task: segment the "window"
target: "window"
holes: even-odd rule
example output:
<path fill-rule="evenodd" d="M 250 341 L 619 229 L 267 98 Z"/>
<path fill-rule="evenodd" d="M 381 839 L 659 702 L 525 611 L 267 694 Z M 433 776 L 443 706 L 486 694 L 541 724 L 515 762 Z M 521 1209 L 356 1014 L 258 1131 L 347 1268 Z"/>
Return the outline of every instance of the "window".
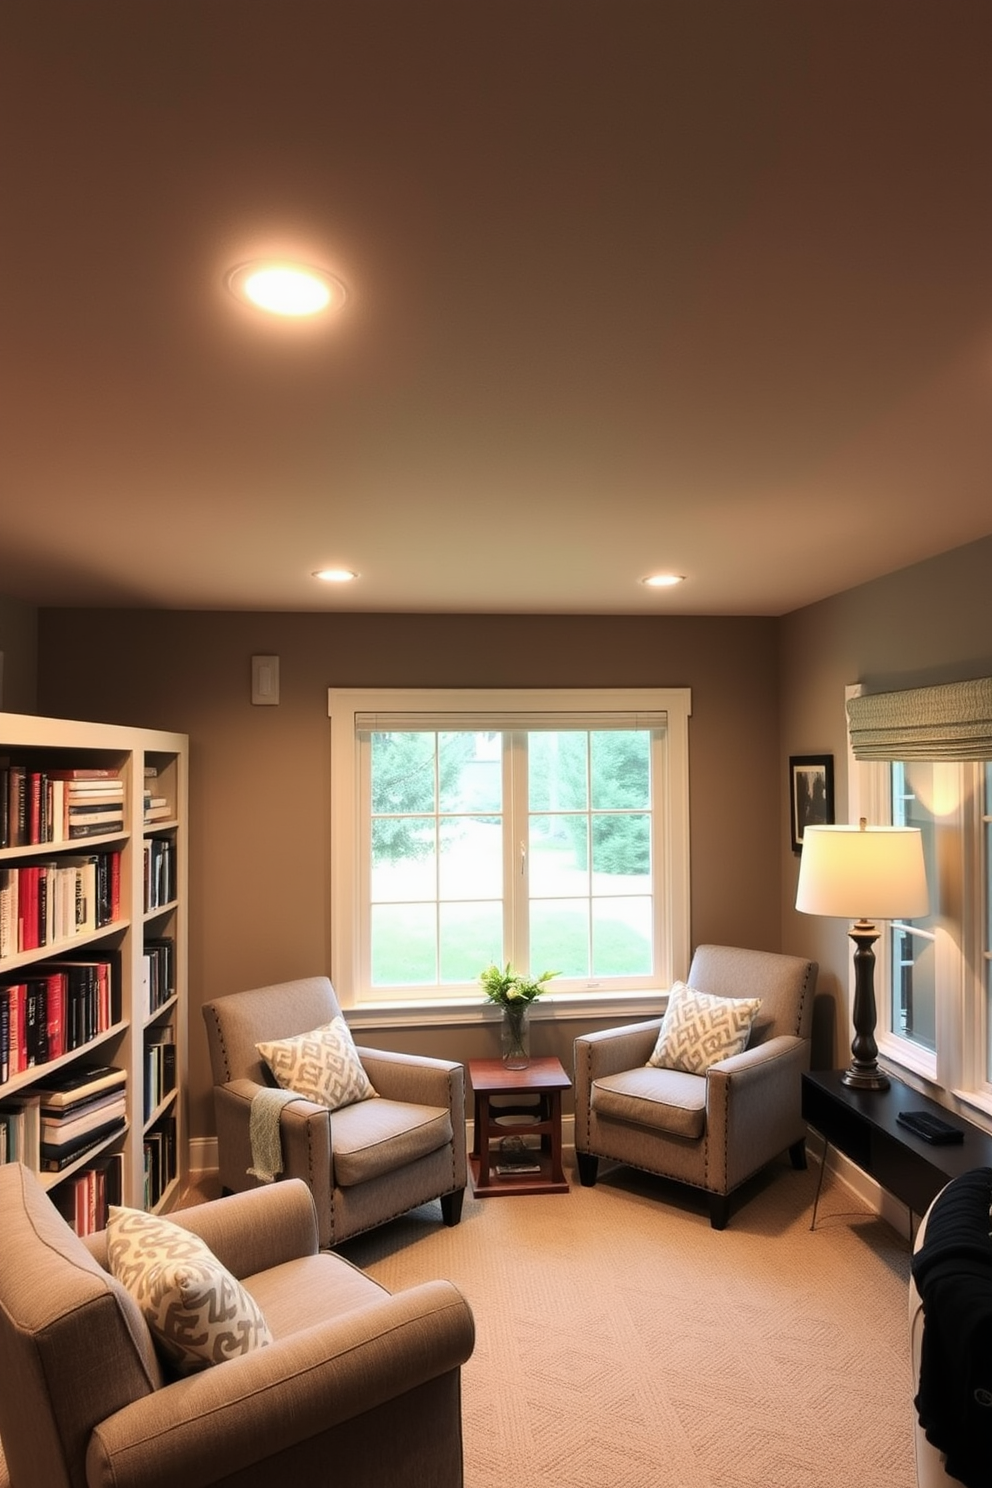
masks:
<path fill-rule="evenodd" d="M 634 994 L 668 986 L 686 964 L 688 945 L 688 690 L 476 691 L 332 691 L 328 692 L 332 735 L 332 975 L 345 1005 L 478 1000 L 478 974 L 490 961 L 511 962 L 519 970 L 556 970 L 555 997 Z"/>
<path fill-rule="evenodd" d="M 930 915 L 908 923 L 891 923 L 877 946 L 878 1044 L 883 1058 L 923 1077 L 992 1113 L 992 763 L 909 760 L 860 762 L 850 760 L 851 815 L 921 829 L 930 898 Z"/>

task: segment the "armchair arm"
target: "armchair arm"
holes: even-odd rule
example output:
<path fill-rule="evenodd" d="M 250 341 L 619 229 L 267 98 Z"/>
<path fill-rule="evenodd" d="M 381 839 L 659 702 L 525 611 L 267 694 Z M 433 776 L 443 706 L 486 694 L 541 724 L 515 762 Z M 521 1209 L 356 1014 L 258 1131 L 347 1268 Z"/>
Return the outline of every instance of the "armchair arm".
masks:
<path fill-rule="evenodd" d="M 474 1342 L 474 1322 L 468 1303 L 451 1283 L 438 1281 L 419 1285 L 172 1384 L 121 1409 L 94 1429 L 86 1456 L 87 1482 L 92 1488 L 196 1488 L 220 1481 L 231 1482 L 255 1463 L 271 1461 L 273 1482 L 279 1482 L 278 1455 L 461 1365 L 470 1356 Z"/>
<path fill-rule="evenodd" d="M 654 1048 L 663 1019 L 659 1016 L 646 1021 L 593 1032 L 578 1036 L 575 1040 L 575 1074 L 578 1081 L 580 1062 L 587 1067 L 590 1081 L 644 1065 Z"/>
<path fill-rule="evenodd" d="M 318 1215 L 330 1213 L 330 1182 L 332 1145 L 331 1114 L 326 1107 L 300 1097 L 282 1108 L 280 1123 L 284 1178 L 301 1178 L 311 1191 Z M 261 1087 L 246 1077 L 215 1088 L 215 1108 L 218 1136 L 218 1148 L 222 1158 L 220 1178 L 224 1188 L 239 1191 L 253 1182 L 245 1176 L 252 1163 L 250 1135 L 250 1114 L 253 1095 Z"/>
<path fill-rule="evenodd" d="M 809 1068 L 810 1041 L 797 1036 L 783 1034 L 712 1066 L 706 1073 L 706 1130 L 726 1134 L 722 1142 L 711 1144 L 709 1152 L 709 1175 L 720 1192 L 733 1188 L 771 1159 L 802 1138 L 805 1129 L 801 1114 L 801 1074 Z"/>
<path fill-rule="evenodd" d="M 356 1046 L 359 1057 L 368 1076 L 378 1093 L 385 1098 L 398 1101 L 447 1107 L 465 1114 L 464 1068 L 461 1064 L 435 1058 Z"/>

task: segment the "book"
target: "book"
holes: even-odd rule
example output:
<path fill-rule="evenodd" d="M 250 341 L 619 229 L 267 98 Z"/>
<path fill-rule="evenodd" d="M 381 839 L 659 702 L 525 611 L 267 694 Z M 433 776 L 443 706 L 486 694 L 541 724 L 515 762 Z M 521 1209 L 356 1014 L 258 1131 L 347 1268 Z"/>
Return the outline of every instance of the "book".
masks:
<path fill-rule="evenodd" d="M 114 1066 L 83 1064 L 47 1075 L 41 1075 L 35 1083 L 35 1088 L 39 1093 L 46 1107 L 50 1109 L 67 1109 L 126 1084 L 126 1069 Z"/>
<path fill-rule="evenodd" d="M 56 1146 L 48 1143 L 40 1143 L 40 1170 L 44 1172 L 56 1172 L 78 1160 L 105 1140 L 125 1130 L 127 1125 L 126 1118 L 119 1117 L 86 1133 L 75 1141 Z"/>
<path fill-rule="evenodd" d="M 126 1098 L 123 1092 L 111 1092 L 107 1095 L 55 1116 L 45 1114 L 46 1107 L 41 1103 L 41 1145 L 64 1147 L 74 1143 L 82 1136 L 112 1124 L 118 1119 L 126 1116 Z"/>
<path fill-rule="evenodd" d="M 9 1096 L 0 1101 L 0 1118 L 6 1126 L 9 1160 L 21 1161 L 35 1172 L 39 1171 L 40 1143 L 40 1096 L 34 1092 Z"/>
<path fill-rule="evenodd" d="M 115 835 L 119 831 L 123 830 L 123 817 L 121 816 L 114 822 L 70 821 L 67 833 L 68 840 L 75 840 L 90 837 Z"/>
<path fill-rule="evenodd" d="M 47 772 L 51 778 L 67 781 L 111 779 L 120 781 L 119 771 L 115 768 L 106 768 L 90 766 L 80 766 L 51 769 Z"/>

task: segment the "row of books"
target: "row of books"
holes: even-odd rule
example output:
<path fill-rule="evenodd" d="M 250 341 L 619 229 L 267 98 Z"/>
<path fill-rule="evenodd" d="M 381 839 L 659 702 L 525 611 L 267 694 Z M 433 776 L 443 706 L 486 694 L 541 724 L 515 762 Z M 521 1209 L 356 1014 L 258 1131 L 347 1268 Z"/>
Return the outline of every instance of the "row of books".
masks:
<path fill-rule="evenodd" d="M 31 1091 L 0 1099 L 0 1148 L 4 1162 L 19 1161 L 35 1171 L 59 1173 L 126 1128 L 126 1071 L 113 1066 L 86 1066 L 41 1079 Z"/>
<path fill-rule="evenodd" d="M 0 1086 L 25 1070 L 46 1064 L 84 1046 L 121 1020 L 120 957 L 114 950 L 90 959 L 64 959 L 39 963 L 21 978 L 0 981 Z"/>
<path fill-rule="evenodd" d="M 23 866 L 0 867 L 0 959 L 72 939 L 75 935 L 95 932 L 120 918 L 121 898 L 121 850 L 114 849 L 81 856 L 71 856 Z"/>
<path fill-rule="evenodd" d="M 109 1217 L 109 1206 L 122 1203 L 123 1163 L 122 1154 L 110 1154 L 73 1174 L 52 1191 L 52 1199 L 61 1214 L 79 1236 L 88 1235 L 105 1228 Z"/>
<path fill-rule="evenodd" d="M 175 945 L 171 936 L 158 939 L 145 938 L 142 968 L 143 990 L 143 1004 L 145 1016 L 151 1016 L 167 1003 L 175 993 Z"/>
<path fill-rule="evenodd" d="M 7 760 L 0 764 L 0 848 L 60 843 L 90 836 L 108 835 L 124 831 L 124 783 L 115 770 L 83 767 L 74 769 L 37 768 Z"/>
<path fill-rule="evenodd" d="M 144 907 L 146 911 L 153 911 L 173 902 L 177 894 L 175 843 L 169 837 L 149 837 L 144 843 Z"/>
<path fill-rule="evenodd" d="M 176 1124 L 174 1117 L 166 1117 L 145 1135 L 143 1147 L 143 1201 L 145 1209 L 152 1209 L 158 1204 L 169 1184 L 177 1173 Z"/>
<path fill-rule="evenodd" d="M 176 1087 L 176 1049 L 174 1029 L 169 1025 L 157 1031 L 155 1037 L 147 1038 L 144 1049 L 144 1121 L 148 1121 L 161 1103 Z"/>

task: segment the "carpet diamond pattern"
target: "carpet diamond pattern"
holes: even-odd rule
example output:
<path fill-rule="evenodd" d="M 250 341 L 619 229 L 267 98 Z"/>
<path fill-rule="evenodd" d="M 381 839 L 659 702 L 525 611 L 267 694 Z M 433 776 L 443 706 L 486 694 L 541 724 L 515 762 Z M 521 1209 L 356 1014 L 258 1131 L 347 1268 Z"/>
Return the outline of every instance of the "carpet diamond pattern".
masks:
<path fill-rule="evenodd" d="M 809 1231 L 815 1172 L 796 1173 L 783 1161 L 754 1182 L 723 1233 L 711 1230 L 704 1204 L 688 1192 L 629 1170 L 607 1171 L 597 1186 L 560 1195 L 477 1200 L 467 1195 L 462 1223 L 451 1231 L 440 1224 L 438 1206 L 430 1205 L 343 1248 L 345 1254 L 392 1290 L 432 1277 L 450 1278 L 463 1290 L 475 1313 L 479 1341 L 463 1372 L 465 1488 L 823 1488 L 870 1483 L 876 1488 L 914 1488 L 912 1391 L 906 1323 L 909 1245 L 883 1222 L 864 1212 L 823 1219 Z"/>

